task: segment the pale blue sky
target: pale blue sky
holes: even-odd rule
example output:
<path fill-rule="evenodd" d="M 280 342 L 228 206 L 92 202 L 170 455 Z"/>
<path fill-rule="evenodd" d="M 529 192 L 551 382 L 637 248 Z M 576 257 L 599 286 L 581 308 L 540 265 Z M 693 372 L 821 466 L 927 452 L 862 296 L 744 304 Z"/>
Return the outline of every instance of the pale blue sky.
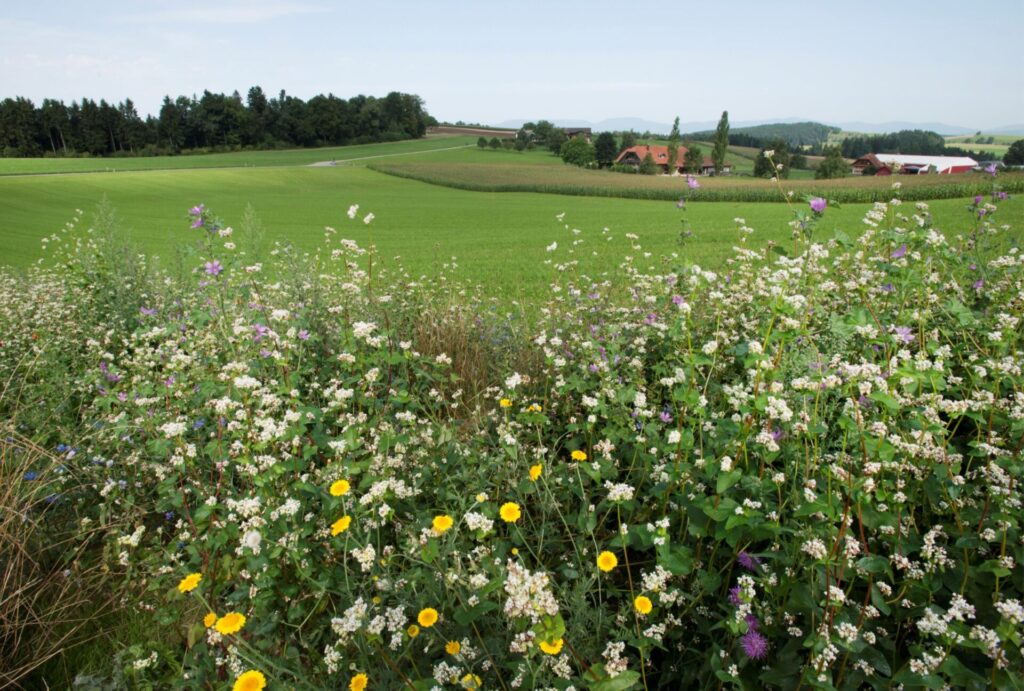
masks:
<path fill-rule="evenodd" d="M 509 2 L 382 0 L 375 2 L 328 2 L 324 0 L 5 2 L 0 11 L 0 97 L 24 95 L 38 102 L 44 97 L 134 99 L 141 113 L 156 113 L 163 95 L 240 90 L 259 83 L 271 95 L 282 89 L 305 99 L 317 93 L 382 95 L 393 90 L 418 93 L 438 119 L 497 123 L 512 118 L 590 119 L 632 116 L 660 122 L 714 120 L 727 108 L 733 121 L 795 116 L 831 121 L 938 121 L 980 129 L 1024 123 L 1024 62 L 1020 42 L 1024 26 L 1024 0 L 895 0 L 817 1 L 622 2 L 554 0 Z"/>

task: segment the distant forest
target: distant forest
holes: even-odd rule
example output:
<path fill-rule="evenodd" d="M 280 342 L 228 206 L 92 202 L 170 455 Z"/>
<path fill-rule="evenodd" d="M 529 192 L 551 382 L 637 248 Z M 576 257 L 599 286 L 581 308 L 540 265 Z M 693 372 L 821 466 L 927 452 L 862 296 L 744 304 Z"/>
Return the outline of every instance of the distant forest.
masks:
<path fill-rule="evenodd" d="M 157 116 L 141 117 L 130 98 L 121 103 L 96 102 L 87 98 L 67 105 L 62 101 L 45 98 L 39 107 L 22 97 L 0 100 L 0 157 L 54 156 L 112 156 L 157 155 L 252 148 L 309 147 L 389 141 L 421 137 L 434 122 L 419 96 L 393 92 L 382 98 L 359 95 L 346 100 L 332 94 L 315 96 L 306 101 L 281 91 L 276 98 L 269 98 L 258 85 L 249 89 L 245 100 L 237 91 L 230 95 L 205 91 L 201 97 L 165 97 Z"/>
<path fill-rule="evenodd" d="M 813 122 L 803 122 L 799 123 L 780 123 L 731 128 L 729 136 L 730 145 L 760 147 L 770 140 L 783 139 L 790 147 L 797 148 L 808 146 L 818 148 L 825 144 L 830 134 L 841 132 L 840 128 Z M 714 141 L 715 130 L 688 133 L 682 138 L 700 141 Z"/>

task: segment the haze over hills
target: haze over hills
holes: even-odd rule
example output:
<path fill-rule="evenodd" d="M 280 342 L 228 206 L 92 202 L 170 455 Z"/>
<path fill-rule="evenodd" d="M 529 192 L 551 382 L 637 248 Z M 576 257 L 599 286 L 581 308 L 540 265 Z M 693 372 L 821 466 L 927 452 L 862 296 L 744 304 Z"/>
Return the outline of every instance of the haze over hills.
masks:
<path fill-rule="evenodd" d="M 1024 125 L 1010 125 L 988 128 L 972 128 L 938 122 L 920 122 L 894 121 L 878 123 L 814 121 L 827 125 L 838 127 L 847 132 L 883 133 L 917 129 L 934 131 L 940 134 L 951 135 L 973 134 L 979 130 L 986 134 L 1017 134 L 1024 135 Z M 553 122 L 560 127 L 589 127 L 595 131 L 619 131 L 630 130 L 666 134 L 671 130 L 671 123 L 664 123 L 633 117 L 618 117 L 595 122 L 580 119 L 554 119 Z M 793 123 L 813 121 L 807 118 L 786 117 L 780 118 L 740 121 L 729 121 L 732 129 L 768 124 Z M 718 120 L 713 121 L 689 121 L 680 123 L 680 131 L 685 132 L 695 132 L 715 129 Z M 497 127 L 518 128 L 528 119 L 511 119 L 496 124 Z"/>

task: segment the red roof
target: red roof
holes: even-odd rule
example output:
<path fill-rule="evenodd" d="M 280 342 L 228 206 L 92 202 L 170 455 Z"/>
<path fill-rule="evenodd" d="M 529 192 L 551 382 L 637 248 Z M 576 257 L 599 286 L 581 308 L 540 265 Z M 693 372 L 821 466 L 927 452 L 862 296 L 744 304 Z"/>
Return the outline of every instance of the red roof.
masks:
<path fill-rule="evenodd" d="M 667 165 L 668 161 L 669 146 L 655 145 L 653 146 L 635 146 L 625 150 L 616 158 L 616 163 L 621 162 L 629 153 L 633 153 L 642 161 L 646 156 L 649 151 L 655 164 Z M 687 147 L 682 146 L 677 147 L 677 162 L 681 165 L 687 151 Z"/>

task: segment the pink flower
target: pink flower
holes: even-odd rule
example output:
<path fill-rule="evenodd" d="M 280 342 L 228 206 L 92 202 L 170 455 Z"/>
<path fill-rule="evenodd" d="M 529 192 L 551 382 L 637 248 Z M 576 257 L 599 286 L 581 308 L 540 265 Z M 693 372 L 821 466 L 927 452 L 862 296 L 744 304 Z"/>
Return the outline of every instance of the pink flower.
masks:
<path fill-rule="evenodd" d="M 827 201 L 823 198 L 815 197 L 810 200 L 809 204 L 812 211 L 817 214 L 822 214 L 827 206 Z"/>

